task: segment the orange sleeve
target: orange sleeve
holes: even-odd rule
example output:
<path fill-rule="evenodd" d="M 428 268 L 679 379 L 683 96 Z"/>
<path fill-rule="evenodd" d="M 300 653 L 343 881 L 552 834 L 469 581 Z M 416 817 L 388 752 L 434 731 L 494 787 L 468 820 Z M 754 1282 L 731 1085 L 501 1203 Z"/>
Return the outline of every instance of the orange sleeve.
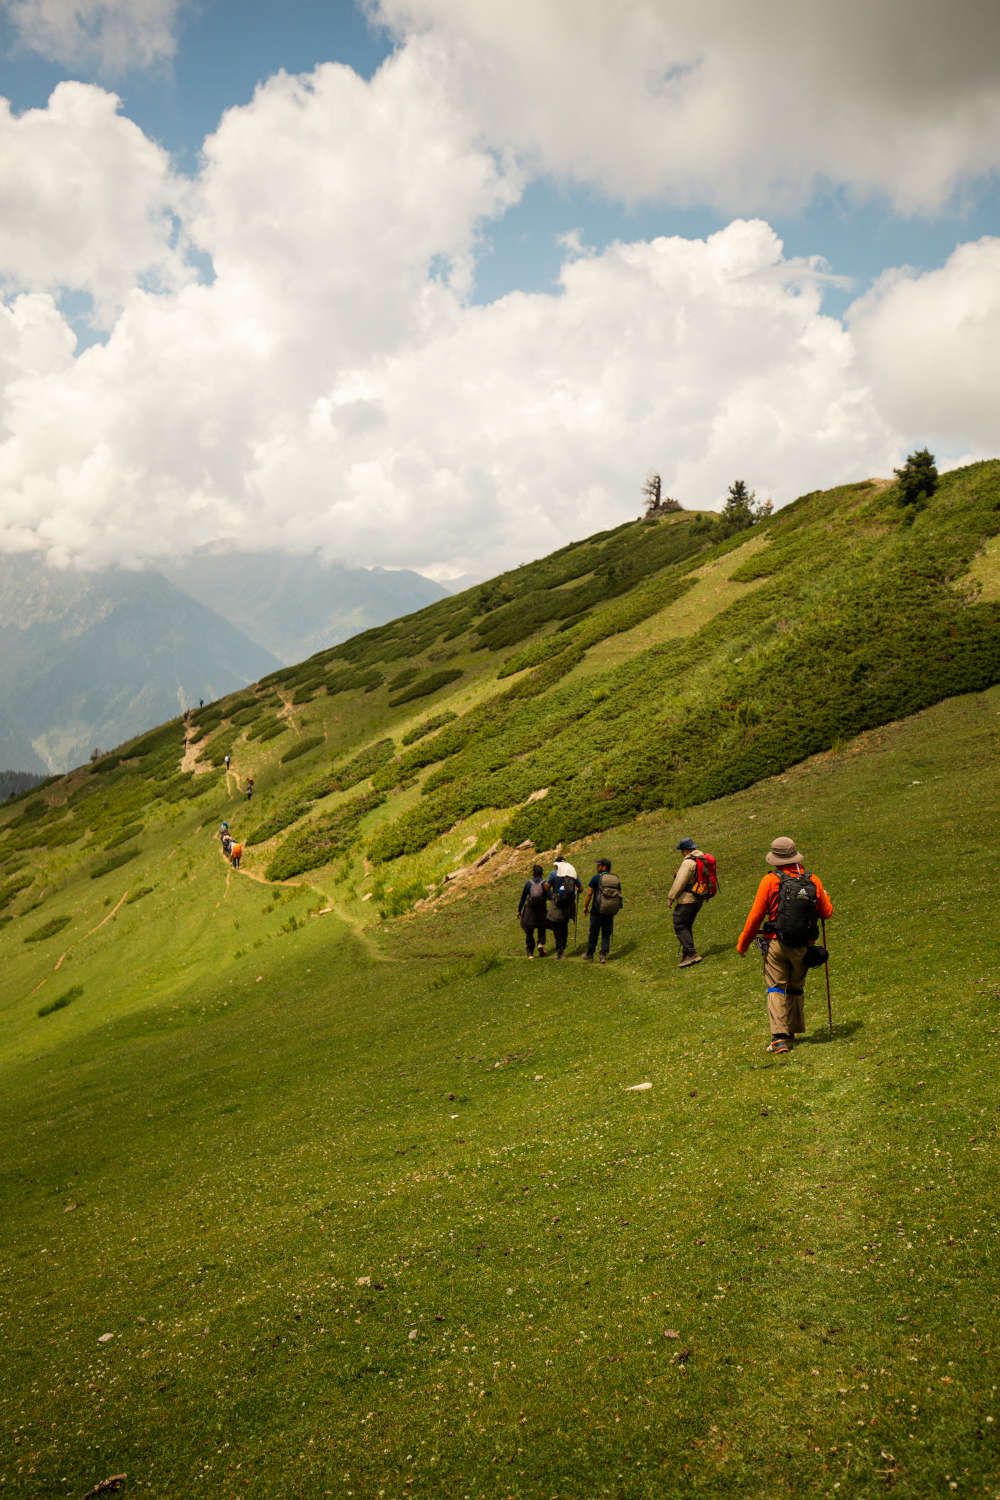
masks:
<path fill-rule="evenodd" d="M 832 903 L 821 882 L 817 876 L 813 875 L 812 877 L 817 888 L 817 910 L 820 917 L 825 920 L 831 918 L 833 914 L 833 910 Z"/>
<path fill-rule="evenodd" d="M 742 955 L 747 952 L 768 912 L 768 897 L 777 877 L 768 872 L 762 878 L 758 887 L 754 901 L 737 944 L 737 949 Z"/>

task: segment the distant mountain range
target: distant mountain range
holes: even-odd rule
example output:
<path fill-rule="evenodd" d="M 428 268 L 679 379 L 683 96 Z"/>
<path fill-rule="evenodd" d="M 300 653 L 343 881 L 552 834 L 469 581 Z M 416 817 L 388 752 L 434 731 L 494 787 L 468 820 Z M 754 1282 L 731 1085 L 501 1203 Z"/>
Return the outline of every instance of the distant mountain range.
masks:
<path fill-rule="evenodd" d="M 177 587 L 224 618 L 287 665 L 299 661 L 367 629 L 422 608 L 448 595 L 447 589 L 420 574 L 406 570 L 363 569 L 325 561 L 317 554 L 290 556 L 273 552 L 243 552 L 220 554 L 199 553 L 182 560 L 161 565 L 160 571 Z"/>
<path fill-rule="evenodd" d="M 50 567 L 31 556 L 0 556 L 0 767 L 25 772 L 61 772 L 87 760 L 94 748 L 107 749 L 203 700 L 210 701 L 243 686 L 285 664 L 446 596 L 446 589 L 416 573 L 342 567 L 311 556 L 296 559 L 277 553 L 200 555 L 153 573 L 110 569 L 85 572 Z"/>

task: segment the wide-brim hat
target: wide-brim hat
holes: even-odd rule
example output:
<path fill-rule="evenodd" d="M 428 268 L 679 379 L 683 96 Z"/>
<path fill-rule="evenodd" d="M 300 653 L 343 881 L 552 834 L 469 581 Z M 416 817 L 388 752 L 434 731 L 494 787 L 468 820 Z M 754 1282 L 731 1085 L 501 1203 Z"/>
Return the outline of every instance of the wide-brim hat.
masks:
<path fill-rule="evenodd" d="M 773 840 L 771 847 L 765 857 L 766 862 L 777 866 L 796 863 L 801 863 L 801 857 L 793 839 L 786 837 L 780 837 Z"/>
<path fill-rule="evenodd" d="M 690 838 L 684 838 L 676 846 L 677 850 L 688 851 L 696 848 L 696 844 L 694 840 Z"/>

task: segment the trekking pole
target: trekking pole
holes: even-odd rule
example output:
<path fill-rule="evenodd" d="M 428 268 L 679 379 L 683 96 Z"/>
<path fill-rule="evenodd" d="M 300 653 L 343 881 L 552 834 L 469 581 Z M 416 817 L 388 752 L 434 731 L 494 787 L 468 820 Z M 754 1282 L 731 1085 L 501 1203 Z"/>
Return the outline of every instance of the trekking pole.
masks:
<path fill-rule="evenodd" d="M 832 1037 L 833 1032 L 832 1009 L 830 987 L 829 970 L 829 955 L 824 966 L 826 978 L 826 988 L 828 1007 L 828 1020 L 830 1033 Z M 826 949 L 825 920 L 821 919 L 821 926 L 823 945 Z"/>

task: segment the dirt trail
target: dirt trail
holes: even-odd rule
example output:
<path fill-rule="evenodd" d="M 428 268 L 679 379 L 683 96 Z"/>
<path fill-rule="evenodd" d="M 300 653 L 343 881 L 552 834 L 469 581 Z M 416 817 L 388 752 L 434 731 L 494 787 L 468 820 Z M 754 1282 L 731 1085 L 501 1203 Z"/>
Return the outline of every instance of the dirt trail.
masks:
<path fill-rule="evenodd" d="M 330 914 L 338 916 L 348 927 L 372 959 L 381 962 L 391 962 L 387 955 L 382 951 L 366 927 L 353 914 L 334 906 L 327 906 L 312 915 L 319 916 Z M 229 891 L 231 878 L 235 874 L 249 879 L 266 887 L 281 890 L 291 887 L 309 890 L 319 897 L 324 894 L 305 880 L 269 881 L 263 874 L 254 870 L 242 868 L 235 870 L 220 849 L 220 856 L 227 864 L 226 884 L 224 894 L 216 905 L 216 912 Z"/>
<path fill-rule="evenodd" d="M 279 691 L 279 697 L 281 698 L 282 708 L 278 715 L 278 718 L 286 718 L 290 727 L 295 734 L 300 735 L 301 731 L 300 727 L 296 725 L 293 714 L 293 704 L 291 696 L 286 696 Z"/>
<path fill-rule="evenodd" d="M 67 957 L 80 942 L 84 941 L 95 933 L 114 917 L 127 898 L 128 890 L 126 890 L 116 904 L 98 924 L 87 932 L 75 943 L 62 952 L 53 967 L 52 973 L 58 972 Z M 45 984 L 52 975 L 47 975 L 38 983 L 30 993 L 33 994 Z"/>

